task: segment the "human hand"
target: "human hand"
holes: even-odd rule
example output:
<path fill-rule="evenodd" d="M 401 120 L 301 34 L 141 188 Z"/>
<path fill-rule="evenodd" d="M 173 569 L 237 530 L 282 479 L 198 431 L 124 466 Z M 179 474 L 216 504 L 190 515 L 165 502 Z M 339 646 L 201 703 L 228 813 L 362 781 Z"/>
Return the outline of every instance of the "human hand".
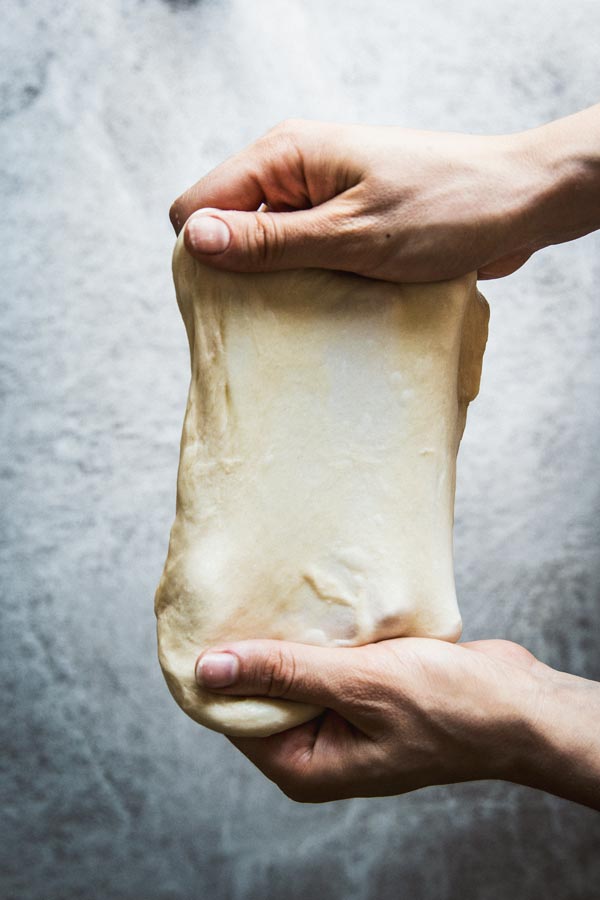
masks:
<path fill-rule="evenodd" d="M 210 172 L 173 203 L 170 216 L 177 234 L 194 212 L 199 211 L 186 226 L 185 240 L 188 251 L 212 267 L 241 271 L 263 271 L 301 267 L 318 267 L 350 271 L 374 278 L 402 282 L 437 281 L 477 271 L 480 278 L 500 277 L 516 271 L 538 248 L 576 238 L 600 227 L 600 104 L 567 117 L 514 135 L 484 136 L 411 130 L 393 126 L 358 126 L 299 120 L 285 121 Z M 269 212 L 255 211 L 265 202 Z"/>
<path fill-rule="evenodd" d="M 203 686 L 224 694 L 269 696 L 327 707 L 325 712 L 315 720 L 267 738 L 230 738 L 231 742 L 291 798 L 303 802 L 321 802 L 351 797 L 399 794 L 430 785 L 496 777 L 534 786 L 600 809 L 600 684 L 551 670 L 520 645 L 498 639 L 458 644 L 423 638 L 401 638 L 355 648 L 332 649 L 280 641 L 244 641 L 224 645 L 199 657 L 196 676 Z M 223 670 L 217 660 L 224 657 L 233 665 L 235 683 L 224 687 Z"/>
<path fill-rule="evenodd" d="M 171 218 L 177 233 L 194 210 L 203 210 L 187 224 L 185 239 L 188 250 L 210 266 L 239 271 L 259 271 L 314 266 L 352 271 L 366 276 L 393 281 L 436 281 L 478 270 L 481 278 L 505 275 L 522 265 L 534 249 L 523 218 L 525 200 L 532 192 L 531 166 L 522 152 L 518 136 L 489 137 L 417 131 L 396 127 L 341 125 L 292 119 L 279 125 L 244 150 L 222 164 L 182 195 L 172 206 Z M 199 222 L 206 229 L 205 252 L 199 251 Z M 262 203 L 268 204 L 269 212 L 255 212 Z"/>

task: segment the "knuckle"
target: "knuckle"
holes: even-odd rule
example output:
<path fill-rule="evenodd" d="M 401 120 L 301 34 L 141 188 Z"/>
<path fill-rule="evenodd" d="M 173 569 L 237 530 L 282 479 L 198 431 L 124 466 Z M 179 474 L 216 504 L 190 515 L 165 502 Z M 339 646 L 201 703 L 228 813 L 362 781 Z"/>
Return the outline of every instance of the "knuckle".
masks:
<path fill-rule="evenodd" d="M 296 802 L 304 802 L 304 796 L 305 786 L 300 779 L 295 776 L 294 777 L 286 776 L 277 780 L 277 785 L 282 792 L 290 799 Z"/>
<path fill-rule="evenodd" d="M 305 789 L 300 786 L 280 787 L 283 793 L 291 800 L 297 803 L 309 803 L 311 802 L 306 793 Z"/>
<path fill-rule="evenodd" d="M 171 205 L 169 212 L 169 217 L 172 224 L 178 233 L 182 226 L 181 215 L 181 198 L 177 198 Z"/>
<path fill-rule="evenodd" d="M 259 142 L 261 154 L 265 155 L 274 162 L 292 158 L 296 158 L 300 147 L 304 144 L 310 127 L 309 122 L 299 119 L 286 119 L 275 126 L 265 134 Z"/>
<path fill-rule="evenodd" d="M 288 117 L 275 125 L 271 132 L 273 133 L 289 135 L 295 135 L 304 129 L 306 125 L 306 120 L 294 117 Z"/>
<path fill-rule="evenodd" d="M 282 698 L 289 694 L 295 680 L 295 662 L 292 656 L 278 648 L 271 651 L 264 662 L 260 677 L 261 685 L 264 689 L 267 696 L 278 697 Z"/>
<path fill-rule="evenodd" d="M 315 804 L 339 799 L 344 796 L 334 772 L 315 769 L 311 764 L 305 753 L 289 761 L 288 759 L 285 769 L 279 771 L 275 782 L 281 791 L 293 802 Z"/>
<path fill-rule="evenodd" d="M 280 790 L 291 800 L 297 803 L 310 804 L 324 803 L 339 799 L 339 795 L 332 787 L 321 784 L 314 784 L 309 781 L 301 780 L 297 778 L 286 779 L 277 783 Z"/>
<path fill-rule="evenodd" d="M 254 218 L 254 224 L 249 242 L 249 249 L 254 263 L 260 268 L 265 268 L 278 262 L 282 257 L 284 250 L 284 244 L 283 237 L 275 225 L 273 219 L 269 213 L 257 213 Z"/>

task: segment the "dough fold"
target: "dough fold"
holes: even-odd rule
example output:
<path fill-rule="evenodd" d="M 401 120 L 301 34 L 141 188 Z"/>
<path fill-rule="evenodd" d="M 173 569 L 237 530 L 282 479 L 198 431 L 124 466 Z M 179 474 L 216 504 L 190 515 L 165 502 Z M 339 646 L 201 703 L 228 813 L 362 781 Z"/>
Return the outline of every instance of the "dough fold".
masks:
<path fill-rule="evenodd" d="M 176 511 L 166 563 L 155 598 L 160 663 L 172 695 L 189 716 L 212 729 L 232 735 L 265 736 L 309 720 L 321 711 L 314 707 L 282 700 L 218 696 L 202 690 L 194 681 L 194 662 L 203 649 L 237 639 L 272 637 L 341 648 L 408 634 L 457 641 L 461 628 L 453 577 L 452 540 L 456 457 L 469 403 L 478 392 L 488 319 L 488 305 L 476 286 L 476 275 L 434 284 L 398 285 L 343 273 L 314 269 L 258 274 L 225 273 L 205 267 L 186 252 L 181 235 L 174 250 L 173 268 L 177 297 L 190 344 L 191 380 L 182 436 Z"/>

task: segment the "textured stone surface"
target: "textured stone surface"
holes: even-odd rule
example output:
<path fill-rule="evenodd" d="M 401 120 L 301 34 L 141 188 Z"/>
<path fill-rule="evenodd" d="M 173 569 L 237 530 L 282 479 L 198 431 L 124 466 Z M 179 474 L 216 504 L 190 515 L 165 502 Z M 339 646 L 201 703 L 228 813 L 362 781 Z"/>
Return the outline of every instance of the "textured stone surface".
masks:
<path fill-rule="evenodd" d="M 596 102 L 598 2 L 499 0 L 493 7 L 474 0 L 391 3 L 386 0 L 231 0 L 227 2 L 15 2 L 3 3 L 0 99 L 2 314 L 0 353 L 2 393 L 2 627 L 4 804 L 1 897 L 31 900 L 229 898 L 382 898 L 575 900 L 593 897 L 600 877 L 599 818 L 590 810 L 526 789 L 493 782 L 427 789 L 408 796 L 304 808 L 286 799 L 223 739 L 188 721 L 169 697 L 156 660 L 152 597 L 164 559 L 173 510 L 179 435 L 187 386 L 188 351 L 169 276 L 172 236 L 165 212 L 174 196 L 209 168 L 284 117 L 297 116 L 482 132 L 516 131 Z M 521 642 L 554 666 L 599 679 L 599 533 L 600 239 L 593 236 L 543 253 L 507 281 L 485 284 L 493 313 L 481 395 L 472 408 L 459 463 L 456 542 L 458 585 L 467 638 L 505 636 Z"/>

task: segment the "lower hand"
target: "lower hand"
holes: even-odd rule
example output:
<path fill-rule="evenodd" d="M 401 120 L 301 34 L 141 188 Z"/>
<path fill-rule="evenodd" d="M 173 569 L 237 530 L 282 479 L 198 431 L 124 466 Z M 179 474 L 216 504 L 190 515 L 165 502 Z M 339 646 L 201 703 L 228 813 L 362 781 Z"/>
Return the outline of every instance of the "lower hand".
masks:
<path fill-rule="evenodd" d="M 535 787 L 600 810 L 600 683 L 559 672 L 543 664 L 524 648 L 508 641 L 492 640 L 458 644 L 423 638 L 401 638 L 355 648 L 332 649 L 278 641 L 245 641 L 219 647 L 231 664 L 229 687 L 219 687 L 219 693 L 276 697 L 327 707 L 319 718 L 269 738 L 232 738 L 233 743 L 292 799 L 309 803 L 360 796 L 399 794 L 429 785 L 490 778 L 503 779 Z M 199 681 L 210 690 L 223 683 L 223 668 L 214 664 L 214 651 L 208 651 L 199 658 L 196 670 Z"/>
<path fill-rule="evenodd" d="M 224 646 L 238 675 L 232 686 L 219 688 L 219 693 L 276 697 L 328 707 L 319 718 L 269 738 L 236 738 L 231 741 L 293 800 L 319 802 L 350 797 L 399 794 L 428 785 L 486 778 L 515 778 L 531 731 L 530 724 L 537 719 L 544 700 L 546 674 L 554 672 L 517 644 L 493 640 L 455 645 L 434 639 L 402 638 L 356 648 L 331 649 L 278 641 L 246 641 Z M 214 653 L 207 652 L 200 658 L 197 670 L 202 684 L 211 690 L 211 674 L 221 684 L 221 668 L 214 664 Z"/>

